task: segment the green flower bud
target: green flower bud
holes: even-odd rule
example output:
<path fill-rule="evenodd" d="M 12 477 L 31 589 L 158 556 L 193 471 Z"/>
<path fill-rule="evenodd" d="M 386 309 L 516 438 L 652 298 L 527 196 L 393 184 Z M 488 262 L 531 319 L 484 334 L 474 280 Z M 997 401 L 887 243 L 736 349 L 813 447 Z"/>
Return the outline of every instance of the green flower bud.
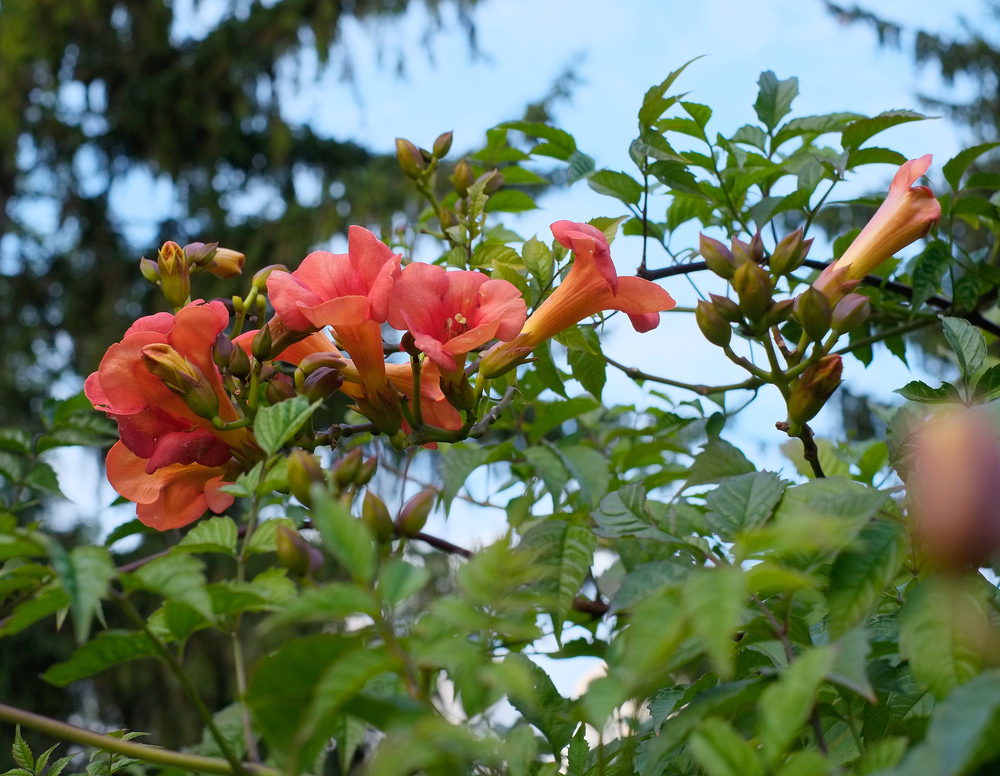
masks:
<path fill-rule="evenodd" d="M 440 159 L 445 157 L 452 146 L 453 136 L 453 132 L 449 131 L 438 136 L 433 145 L 432 150 L 433 158 Z"/>
<path fill-rule="evenodd" d="M 753 252 L 751 245 L 734 237 L 732 241 L 730 250 L 734 258 L 738 265 L 746 263 L 757 263 L 753 257 Z"/>
<path fill-rule="evenodd" d="M 251 342 L 251 352 L 254 357 L 260 361 L 267 361 L 271 356 L 272 341 L 270 329 L 265 325 L 257 331 Z"/>
<path fill-rule="evenodd" d="M 700 233 L 699 240 L 699 251 L 710 271 L 727 280 L 732 280 L 738 265 L 731 252 L 723 243 Z"/>
<path fill-rule="evenodd" d="M 441 210 L 439 219 L 442 229 L 448 229 L 457 225 L 458 223 L 458 218 L 454 211 L 450 210 L 449 208 L 443 207 Z"/>
<path fill-rule="evenodd" d="M 169 240 L 161 247 L 157 261 L 161 287 L 169 304 L 176 308 L 181 307 L 187 303 L 190 297 L 190 269 L 183 251 L 178 244 Z"/>
<path fill-rule="evenodd" d="M 788 413 L 789 421 L 796 425 L 804 424 L 813 418 L 825 404 L 839 386 L 842 375 L 842 358 L 838 355 L 831 354 L 823 357 L 805 369 L 792 388 L 788 403 Z"/>
<path fill-rule="evenodd" d="M 379 544 L 388 544 L 395 536 L 395 527 L 384 501 L 368 489 L 365 495 L 362 507 L 362 518 Z"/>
<path fill-rule="evenodd" d="M 860 294 L 852 293 L 843 297 L 834 307 L 831 319 L 831 328 L 838 333 L 848 332 L 864 324 L 870 316 L 871 309 L 868 297 Z"/>
<path fill-rule="evenodd" d="M 738 305 L 728 297 L 715 294 L 708 294 L 716 311 L 724 320 L 735 323 L 741 322 L 743 317 Z"/>
<path fill-rule="evenodd" d="M 695 313 L 697 324 L 708 341 L 717 346 L 724 347 L 728 345 L 731 339 L 732 331 L 730 324 L 720 316 L 714 305 L 704 300 L 700 300 L 697 305 Z"/>
<path fill-rule="evenodd" d="M 368 484 L 375 474 L 378 468 L 378 459 L 375 455 L 364 461 L 355 482 L 360 486 Z"/>
<path fill-rule="evenodd" d="M 781 240 L 776 247 L 770 258 L 769 265 L 772 272 L 776 275 L 784 275 L 790 273 L 802 265 L 814 240 L 803 240 L 803 230 L 799 228 Z"/>
<path fill-rule="evenodd" d="M 495 170 L 483 173 L 476 181 L 477 182 L 485 180 L 484 193 L 487 195 L 491 195 L 501 188 L 505 179 L 503 174 Z"/>
<path fill-rule="evenodd" d="M 296 393 L 294 387 L 288 382 L 284 375 L 279 375 L 267 382 L 265 388 L 265 396 L 269 405 L 274 405 L 284 401 L 295 397 Z"/>
<path fill-rule="evenodd" d="M 396 138 L 397 158 L 401 169 L 406 176 L 412 179 L 419 178 L 426 166 L 420 151 L 414 144 L 407 140 L 400 138 Z"/>
<path fill-rule="evenodd" d="M 780 324 L 787 320 L 791 313 L 794 305 L 794 300 L 787 299 L 772 303 L 765 314 L 764 319 L 765 326 L 769 328 Z"/>
<path fill-rule="evenodd" d="M 437 493 L 434 489 L 425 489 L 407 501 L 398 514 L 395 523 L 397 532 L 402 536 L 410 538 L 415 537 L 423 528 L 432 509 Z"/>
<path fill-rule="evenodd" d="M 363 455 L 360 447 L 356 447 L 336 461 L 332 469 L 332 474 L 335 484 L 341 489 L 345 489 L 356 484 L 363 465 Z"/>
<path fill-rule="evenodd" d="M 440 387 L 447 401 L 455 408 L 461 410 L 472 410 L 475 404 L 475 392 L 468 378 L 464 373 L 460 373 L 454 381 L 443 374 L 440 380 Z"/>
<path fill-rule="evenodd" d="M 220 333 L 217 337 L 213 349 L 213 361 L 220 370 L 225 370 L 228 366 L 229 362 L 234 346 L 231 340 L 224 333 Z"/>
<path fill-rule="evenodd" d="M 306 507 L 312 507 L 311 487 L 315 483 L 326 484 L 326 478 L 323 470 L 317 458 L 312 454 L 300 448 L 295 448 L 288 455 L 288 480 L 290 492 Z"/>
<path fill-rule="evenodd" d="M 258 291 L 262 291 L 266 289 L 266 284 L 269 277 L 273 272 L 288 272 L 287 266 L 281 264 L 274 264 L 266 266 L 255 273 L 252 279 L 252 285 L 258 289 Z"/>
<path fill-rule="evenodd" d="M 465 197 L 468 189 L 474 182 L 474 174 L 471 166 L 467 161 L 463 159 L 456 164 L 451 180 L 457 193 L 461 197 Z"/>
<path fill-rule="evenodd" d="M 157 378 L 172 392 L 179 396 L 198 417 L 209 419 L 214 418 L 219 412 L 219 398 L 203 372 L 169 345 L 162 343 L 153 343 L 142 348 L 141 356 L 146 369 Z"/>
<path fill-rule="evenodd" d="M 160 277 L 158 263 L 143 257 L 140 261 L 140 271 L 143 277 L 150 283 L 155 286 L 159 285 L 160 281 Z"/>
<path fill-rule="evenodd" d="M 340 370 L 327 367 L 319 367 L 311 372 L 304 381 L 301 393 L 311 402 L 324 400 L 340 389 L 344 381 L 344 375 Z"/>
<path fill-rule="evenodd" d="M 830 330 L 832 311 L 829 299 L 824 293 L 810 286 L 796 299 L 795 306 L 796 317 L 806 334 L 814 341 L 821 341 Z"/>
<path fill-rule="evenodd" d="M 736 270 L 732 280 L 732 285 L 739 298 L 739 307 L 749 321 L 756 322 L 761 319 L 771 304 L 771 296 L 772 290 L 770 277 L 767 272 L 758 265 L 749 261 L 740 265 Z"/>
<path fill-rule="evenodd" d="M 305 540 L 298 531 L 291 530 L 284 526 L 278 525 L 275 535 L 276 549 L 279 562 L 295 577 L 313 576 L 322 566 L 322 554 Z"/>
<path fill-rule="evenodd" d="M 183 247 L 184 253 L 188 260 L 190 266 L 195 266 L 200 268 L 204 268 L 208 266 L 214 258 L 218 243 L 205 244 L 200 242 L 192 242 Z"/>
<path fill-rule="evenodd" d="M 234 347 L 229 358 L 229 370 L 230 374 L 239 379 L 243 379 L 249 376 L 251 369 L 249 358 L 242 347 Z"/>
<path fill-rule="evenodd" d="M 756 263 L 760 264 L 763 260 L 765 252 L 760 230 L 758 230 L 753 236 L 749 244 L 748 251 L 752 260 Z"/>

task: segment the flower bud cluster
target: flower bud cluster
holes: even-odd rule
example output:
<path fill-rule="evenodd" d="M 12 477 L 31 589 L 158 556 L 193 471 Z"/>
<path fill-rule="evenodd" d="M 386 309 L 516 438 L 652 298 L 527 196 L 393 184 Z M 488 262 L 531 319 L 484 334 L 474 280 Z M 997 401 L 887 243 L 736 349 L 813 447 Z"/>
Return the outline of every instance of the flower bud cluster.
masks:
<path fill-rule="evenodd" d="M 244 254 L 225 248 L 219 248 L 217 243 L 206 244 L 199 242 L 190 243 L 182 248 L 176 242 L 168 241 L 160 248 L 155 262 L 145 258 L 140 259 L 140 272 L 147 281 L 161 289 L 169 304 L 176 308 L 182 307 L 191 301 L 191 273 L 201 271 L 207 271 L 222 279 L 231 279 L 240 275 L 245 262 Z"/>

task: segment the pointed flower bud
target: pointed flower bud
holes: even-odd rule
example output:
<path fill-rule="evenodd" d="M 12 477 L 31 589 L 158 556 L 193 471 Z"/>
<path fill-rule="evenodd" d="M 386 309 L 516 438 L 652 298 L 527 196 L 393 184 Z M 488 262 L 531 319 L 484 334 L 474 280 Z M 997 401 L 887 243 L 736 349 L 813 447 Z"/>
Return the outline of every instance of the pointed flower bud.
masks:
<path fill-rule="evenodd" d="M 438 136 L 433 145 L 432 153 L 434 158 L 439 159 L 444 158 L 451 148 L 453 139 L 453 132 L 449 131 Z"/>
<path fill-rule="evenodd" d="M 172 347 L 164 343 L 153 343 L 142 348 L 142 360 L 147 370 L 156 377 L 171 391 L 182 398 L 189 408 L 199 417 L 210 419 L 218 415 L 219 405 L 219 397 L 202 371 L 182 356 Z"/>
<path fill-rule="evenodd" d="M 484 193 L 490 195 L 494 193 L 502 187 L 505 179 L 504 175 L 496 170 L 492 170 L 484 173 L 476 181 L 477 183 L 485 180 Z"/>
<path fill-rule="evenodd" d="M 360 486 L 368 484 L 375 474 L 378 468 L 378 459 L 375 455 L 364 461 L 355 482 Z"/>
<path fill-rule="evenodd" d="M 160 279 L 158 264 L 144 257 L 140 261 L 140 271 L 144 278 L 150 283 L 155 286 L 159 285 Z"/>
<path fill-rule="evenodd" d="M 456 164 L 453 174 L 451 178 L 456 191 L 460 197 L 465 197 L 468 189 L 474 181 L 474 174 L 471 166 L 467 160 L 463 159 Z"/>
<path fill-rule="evenodd" d="M 795 270 L 804 262 L 812 243 L 812 239 L 803 240 L 803 231 L 801 227 L 788 235 L 779 242 L 771 256 L 769 263 L 771 271 L 778 276 L 788 274 Z"/>
<path fill-rule="evenodd" d="M 753 236 L 749 244 L 748 249 L 751 260 L 759 264 L 763 261 L 765 250 L 760 230 L 759 229 Z"/>
<path fill-rule="evenodd" d="M 407 501 L 398 514 L 395 523 L 397 532 L 401 535 L 410 538 L 415 537 L 422 529 L 426 523 L 437 495 L 436 490 L 428 488 L 422 491 Z"/>
<path fill-rule="evenodd" d="M 279 375 L 266 383 L 265 394 L 268 404 L 272 406 L 281 402 L 295 397 L 296 393 L 294 387 L 285 379 L 277 379 L 286 377 L 283 375 Z"/>
<path fill-rule="evenodd" d="M 251 369 L 249 358 L 245 352 L 241 347 L 234 347 L 230 355 L 229 362 L 229 370 L 230 374 L 237 378 L 242 380 L 249 376 Z"/>
<path fill-rule="evenodd" d="M 758 265 L 749 261 L 742 264 L 736 269 L 732 281 L 732 285 L 739 298 L 739 306 L 749 321 L 754 322 L 759 321 L 771 304 L 771 282 L 768 273 Z"/>
<path fill-rule="evenodd" d="M 469 379 L 462 371 L 454 375 L 455 379 L 449 379 L 453 375 L 442 375 L 440 382 L 440 387 L 447 401 L 458 410 L 471 410 L 475 405 L 475 393 Z"/>
<path fill-rule="evenodd" d="M 343 489 L 355 485 L 359 474 L 363 465 L 363 454 L 360 447 L 356 447 L 336 461 L 332 469 L 332 473 L 334 481 L 339 488 Z"/>
<path fill-rule="evenodd" d="M 265 291 L 268 278 L 274 272 L 288 272 L 287 266 L 280 264 L 273 264 L 266 266 L 255 273 L 252 279 L 252 285 L 260 291 Z"/>
<path fill-rule="evenodd" d="M 306 507 L 312 507 L 311 486 L 316 483 L 326 484 L 325 474 L 316 457 L 302 448 L 295 448 L 288 455 L 288 479 L 290 492 Z"/>
<path fill-rule="evenodd" d="M 241 275 L 245 260 L 245 254 L 229 249 L 223 248 L 219 248 L 215 253 L 213 260 L 207 266 L 207 270 L 214 275 L 222 279 L 230 279 Z"/>
<path fill-rule="evenodd" d="M 732 241 L 730 250 L 734 258 L 738 265 L 749 262 L 757 263 L 754 259 L 753 252 L 751 245 L 734 237 Z"/>
<path fill-rule="evenodd" d="M 788 417 L 791 422 L 798 425 L 804 424 L 813 418 L 825 404 L 840 384 L 842 375 L 842 358 L 838 355 L 832 354 L 823 357 L 805 369 L 793 387 L 788 402 Z"/>
<path fill-rule="evenodd" d="M 787 320 L 793 310 L 794 300 L 790 299 L 773 302 L 765 314 L 764 319 L 765 326 L 769 328 L 780 324 Z"/>
<path fill-rule="evenodd" d="M 834 307 L 831 320 L 831 328 L 839 333 L 849 332 L 865 323 L 870 316 L 871 310 L 869 298 L 861 294 L 851 293 L 842 298 Z"/>
<path fill-rule="evenodd" d="M 169 304 L 176 308 L 184 306 L 190 298 L 190 270 L 184 252 L 177 243 L 168 240 L 160 249 L 157 263 L 160 277 L 161 288 Z"/>
<path fill-rule="evenodd" d="M 744 319 L 741 311 L 736 303 L 728 297 L 715 294 L 709 294 L 712 304 L 716 311 L 724 320 L 735 323 L 739 323 Z"/>
<path fill-rule="evenodd" d="M 733 256 L 732 252 L 721 242 L 700 233 L 699 242 L 699 251 L 710 271 L 727 280 L 732 280 L 738 263 Z"/>
<path fill-rule="evenodd" d="M 220 333 L 217 337 L 213 347 L 213 361 L 220 370 L 224 370 L 228 367 L 230 358 L 234 347 L 232 341 L 224 333 Z"/>
<path fill-rule="evenodd" d="M 714 305 L 704 300 L 700 300 L 697 305 L 695 315 L 697 324 L 708 341 L 717 346 L 724 347 L 728 345 L 731 339 L 732 331 L 730 324 L 720 316 Z"/>
<path fill-rule="evenodd" d="M 270 328 L 267 326 L 262 326 L 253 337 L 251 344 L 251 352 L 254 357 L 260 361 L 265 361 L 271 358 L 272 342 Z"/>
<path fill-rule="evenodd" d="M 344 374 L 340 370 L 327 367 L 319 367 L 310 373 L 304 380 L 301 393 L 311 402 L 325 400 L 335 393 L 344 384 Z"/>
<path fill-rule="evenodd" d="M 391 541 L 395 536 L 395 527 L 384 501 L 370 490 L 365 493 L 362 508 L 362 518 L 365 523 L 378 543 L 385 544 Z"/>
<path fill-rule="evenodd" d="M 796 299 L 795 305 L 796 317 L 806 334 L 814 341 L 821 341 L 830 330 L 832 311 L 829 298 L 822 292 L 810 286 Z"/>
<path fill-rule="evenodd" d="M 205 244 L 200 242 L 192 242 L 183 247 L 184 253 L 188 260 L 189 265 L 204 268 L 208 266 L 212 261 L 215 255 L 218 244 L 216 243 Z"/>
<path fill-rule="evenodd" d="M 298 577 L 312 576 L 318 572 L 322 565 L 323 558 L 319 550 L 308 543 L 298 531 L 292 530 L 282 525 L 278 525 L 275 535 L 275 540 L 278 560 L 293 576 Z"/>
<path fill-rule="evenodd" d="M 409 141 L 402 138 L 396 138 L 397 159 L 403 174 L 412 179 L 419 178 L 426 165 L 420 151 L 414 144 Z"/>

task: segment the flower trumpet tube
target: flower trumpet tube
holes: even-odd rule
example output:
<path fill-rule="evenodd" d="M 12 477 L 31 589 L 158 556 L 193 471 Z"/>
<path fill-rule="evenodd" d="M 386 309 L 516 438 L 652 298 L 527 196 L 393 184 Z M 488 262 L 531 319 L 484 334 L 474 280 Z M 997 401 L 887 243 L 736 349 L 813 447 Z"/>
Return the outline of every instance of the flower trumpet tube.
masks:
<path fill-rule="evenodd" d="M 541 343 L 582 320 L 606 310 L 616 310 L 626 313 L 636 331 L 647 332 L 659 325 L 659 313 L 674 308 L 675 302 L 667 292 L 652 282 L 634 277 L 618 277 L 612 261 L 608 242 L 603 232 L 591 225 L 566 221 L 552 223 L 551 229 L 556 240 L 574 253 L 574 261 L 565 279 L 526 321 L 518 336 L 491 349 L 481 361 L 480 372 L 486 377 L 499 376 L 518 365 Z"/>
<path fill-rule="evenodd" d="M 862 279 L 895 253 L 928 233 L 933 223 L 939 219 L 941 212 L 940 205 L 928 187 L 913 185 L 930 167 L 932 156 L 928 154 L 904 163 L 895 174 L 886 198 L 873 217 L 841 257 L 822 272 L 812 286 L 825 293 L 834 304 L 843 294 L 842 284 Z"/>
<path fill-rule="evenodd" d="M 112 448 L 107 461 L 108 477 L 116 491 L 137 504 L 137 516 L 144 523 L 159 530 L 183 526 L 199 518 L 208 508 L 220 513 L 234 500 L 218 488 L 223 481 L 234 479 L 241 466 L 238 460 L 254 456 L 258 448 L 251 432 L 244 428 L 222 432 L 213 426 L 213 417 L 227 423 L 240 419 L 226 392 L 212 353 L 217 338 L 230 321 L 225 308 L 219 301 L 206 304 L 198 302 L 185 306 L 177 314 L 163 313 L 139 319 L 125 334 L 121 342 L 110 347 L 98 370 L 87 378 L 85 392 L 92 404 L 118 422 L 121 440 Z"/>

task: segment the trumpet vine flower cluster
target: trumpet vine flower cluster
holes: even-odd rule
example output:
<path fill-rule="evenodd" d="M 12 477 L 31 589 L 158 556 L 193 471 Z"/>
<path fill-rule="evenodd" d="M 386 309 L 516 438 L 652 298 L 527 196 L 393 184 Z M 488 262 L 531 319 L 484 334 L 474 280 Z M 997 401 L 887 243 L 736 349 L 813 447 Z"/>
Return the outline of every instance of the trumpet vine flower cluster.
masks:
<path fill-rule="evenodd" d="M 314 251 L 291 273 L 277 266 L 258 273 L 248 299 L 234 298 L 235 324 L 223 302 L 188 301 L 191 257 L 203 249 L 167 244 L 156 267 L 144 260 L 144 274 L 166 290 L 177 311 L 140 318 L 111 349 L 86 382 L 86 393 L 92 404 L 118 422 L 121 439 L 108 454 L 108 477 L 118 493 L 138 504 L 138 518 L 160 531 L 186 525 L 207 511 L 223 512 L 234 500 L 221 486 L 267 456 L 253 434 L 255 411 L 298 395 L 321 401 L 338 391 L 350 397 L 373 431 L 389 435 L 398 446 L 464 439 L 486 410 L 485 381 L 515 369 L 538 345 L 581 320 L 606 310 L 625 311 L 638 332 L 656 328 L 660 313 L 675 306 L 671 295 L 650 281 L 616 275 L 605 234 L 592 225 L 560 221 L 551 226 L 556 240 L 575 254 L 567 276 L 529 318 L 523 294 L 513 284 L 480 271 L 448 270 L 436 265 L 412 263 L 402 268 L 402 258 L 364 227 L 350 227 L 347 254 Z M 254 300 L 262 317 L 266 294 L 275 314 L 258 331 L 238 332 Z M 382 339 L 385 325 L 402 332 L 401 348 L 410 355 L 410 364 L 386 360 L 394 348 Z M 476 388 L 470 382 L 469 356 L 497 341 L 481 358 Z M 315 436 L 294 441 L 313 447 L 323 442 Z"/>

